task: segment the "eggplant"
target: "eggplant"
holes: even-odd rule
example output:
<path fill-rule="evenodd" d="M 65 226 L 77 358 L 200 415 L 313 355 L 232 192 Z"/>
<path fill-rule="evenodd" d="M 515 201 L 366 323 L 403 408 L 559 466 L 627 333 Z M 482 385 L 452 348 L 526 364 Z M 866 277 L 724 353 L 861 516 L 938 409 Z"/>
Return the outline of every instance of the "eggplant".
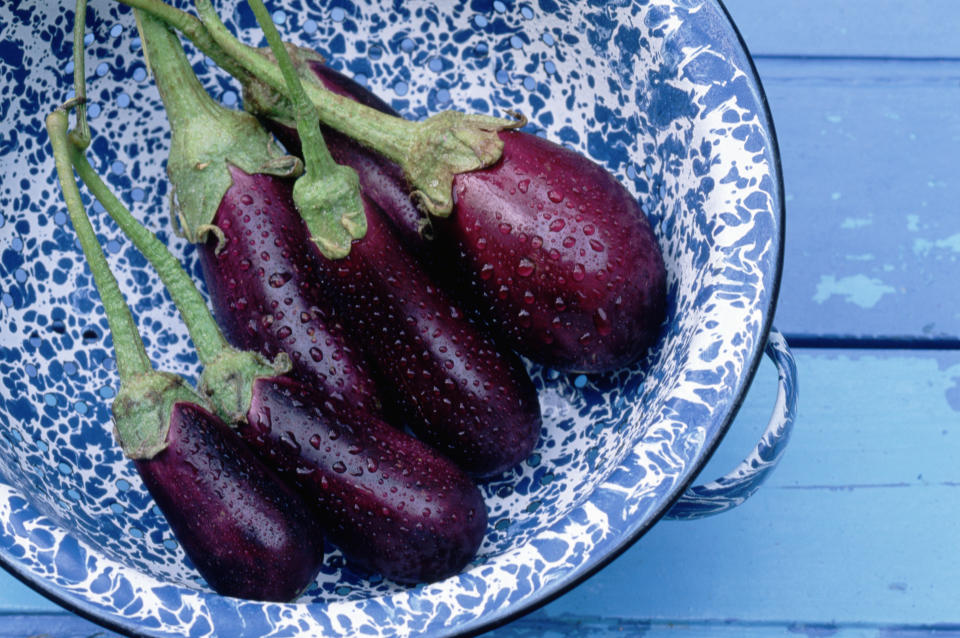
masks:
<path fill-rule="evenodd" d="M 177 401 L 172 407 L 166 447 L 150 459 L 134 459 L 137 471 L 165 517 L 182 548 L 209 585 L 220 594 L 239 598 L 283 602 L 294 600 L 315 578 L 323 559 L 323 540 L 322 527 L 302 498 L 268 469 L 222 420 L 197 404 Z"/>
<path fill-rule="evenodd" d="M 352 342 L 361 344 L 368 359 L 379 363 L 373 373 L 382 392 L 388 421 L 408 424 L 416 434 L 473 476 L 484 478 L 501 473 L 527 457 L 538 440 L 541 421 L 536 391 L 519 358 L 509 352 L 502 352 L 486 334 L 472 324 L 399 241 L 381 212 L 368 201 L 366 237 L 354 242 L 347 258 L 328 260 L 308 241 L 308 232 L 293 203 L 291 180 L 273 176 L 251 176 L 231 165 L 234 182 L 219 206 L 214 222 L 223 231 L 224 248 L 217 253 L 218 238 L 210 236 L 201 253 L 204 273 L 237 272 L 233 285 L 220 286 L 208 273 L 207 278 L 215 303 L 228 328 L 251 306 L 246 287 L 274 279 L 281 298 L 290 299 L 292 308 L 308 284 L 316 297 L 333 303 Z M 277 303 L 277 310 L 269 314 L 272 335 L 283 335 L 280 345 L 291 344 L 301 316 L 288 311 L 285 303 Z M 250 266 L 248 277 L 242 277 L 241 261 L 271 249 L 287 255 L 286 260 L 265 259 L 259 266 Z M 248 332 L 252 340 L 263 321 L 259 319 Z M 296 267 L 285 266 L 296 258 Z M 275 265 L 273 273 L 263 265 Z"/>
<path fill-rule="evenodd" d="M 376 414 L 382 411 L 379 391 L 362 353 L 351 345 L 343 328 L 343 317 L 336 309 L 316 272 L 316 259 L 297 218 L 274 219 L 277 211 L 285 215 L 290 186 L 279 177 L 261 173 L 249 174 L 231 165 L 232 183 L 220 201 L 213 223 L 221 232 L 201 245 L 199 252 L 201 267 L 218 323 L 229 341 L 240 349 L 258 351 L 270 360 L 285 352 L 292 361 L 291 375 L 322 389 L 323 393 Z"/>
<path fill-rule="evenodd" d="M 81 157 L 75 167 L 95 196 L 156 269 L 185 320 L 203 366 L 200 387 L 220 412 L 235 423 L 237 431 L 262 460 L 300 491 L 334 544 L 340 547 L 353 565 L 406 583 L 440 579 L 462 568 L 475 555 L 486 528 L 486 513 L 482 496 L 473 481 L 460 469 L 416 439 L 371 414 L 353 392 L 330 391 L 329 384 L 299 381 L 283 374 L 282 356 L 271 364 L 262 356 L 230 346 L 195 286 L 170 252 L 129 213 Z M 184 110 L 207 117 L 200 127 L 201 132 L 216 137 L 217 145 L 200 139 L 200 152 L 221 151 L 230 157 L 267 135 L 250 115 L 225 109 L 213 103 L 190 71 L 177 39 L 155 20 L 139 15 L 144 42 L 174 130 L 170 161 L 172 186 L 179 191 L 192 183 L 180 181 L 187 174 L 206 187 L 221 163 L 230 181 L 212 220 L 217 224 L 202 252 L 206 269 L 221 273 L 233 268 L 237 278 L 227 284 L 225 295 L 259 294 L 266 288 L 279 290 L 276 298 L 292 297 L 276 305 L 287 311 L 305 302 L 296 297 L 315 273 L 316 253 L 294 243 L 305 223 L 290 203 L 293 180 L 274 175 L 246 173 L 223 158 L 182 158 L 184 134 L 188 145 L 199 143 L 189 132 L 196 119 L 184 117 Z M 234 307 L 227 315 L 235 324 L 241 308 Z M 328 299 L 329 286 L 310 289 Z M 258 269 L 241 263 L 246 257 L 257 260 Z M 269 330 L 270 335 L 283 334 L 282 324 Z M 195 174 L 177 172 L 179 166 L 191 167 Z M 278 323 L 286 320 L 275 311 L 271 316 Z M 280 345 L 289 347 L 287 336 L 279 336 Z M 181 214 L 188 222 L 196 218 Z"/>
<path fill-rule="evenodd" d="M 351 565 L 405 583 L 433 582 L 459 572 L 475 555 L 486 531 L 487 515 L 483 498 L 473 481 L 453 463 L 414 438 L 362 410 L 332 398 L 321 400 L 312 389 L 291 379 L 280 377 L 256 380 L 247 420 L 237 430 L 250 447 L 261 451 L 267 463 L 289 482 L 296 483 L 309 503 L 316 508 L 328 539 L 342 550 Z"/>
<path fill-rule="evenodd" d="M 428 226 L 413 202 L 400 166 L 327 126 L 321 126 L 327 145 L 336 160 L 357 170 L 364 191 L 388 216 L 403 240 L 485 325 L 517 352 L 543 365 L 570 372 L 605 372 L 636 362 L 657 340 L 666 311 L 666 273 L 661 251 L 647 218 L 634 197 L 610 173 L 582 155 L 531 134 L 518 131 L 499 131 L 504 151 L 495 165 L 455 175 L 453 185 L 454 211 L 448 218 L 434 218 Z M 394 116 L 396 112 L 369 90 L 305 53 L 300 58 L 325 89 Z M 275 119 L 261 118 L 291 152 L 301 151 L 296 130 Z"/>
<path fill-rule="evenodd" d="M 114 220 L 154 266 L 185 321 L 203 367 L 200 387 L 222 417 L 232 423 L 252 451 L 287 483 L 296 486 L 330 541 L 342 549 L 353 568 L 382 574 L 400 582 L 427 582 L 444 578 L 461 569 L 475 555 L 486 529 L 486 513 L 482 496 L 470 478 L 449 461 L 418 440 L 350 402 L 278 372 L 260 355 L 236 349 L 227 343 L 195 285 L 168 249 L 128 212 L 82 156 L 77 156 L 73 167 Z M 175 490 L 190 483 L 174 476 L 165 480 Z M 202 503 L 202 495 L 189 502 Z"/>
<path fill-rule="evenodd" d="M 103 254 L 86 212 L 73 173 L 74 158 L 82 158 L 82 152 L 68 135 L 68 112 L 80 101 L 75 99 L 46 118 L 60 183 L 71 220 L 90 269 L 110 327 L 121 384 L 112 408 L 116 436 L 126 457 L 132 459 L 145 484 L 168 521 L 178 541 L 208 584 L 220 594 L 257 600 L 290 601 L 300 594 L 314 579 L 323 561 L 323 539 L 318 523 L 298 495 L 265 466 L 223 422 L 204 407 L 204 401 L 181 377 L 153 369 L 129 308 Z"/>

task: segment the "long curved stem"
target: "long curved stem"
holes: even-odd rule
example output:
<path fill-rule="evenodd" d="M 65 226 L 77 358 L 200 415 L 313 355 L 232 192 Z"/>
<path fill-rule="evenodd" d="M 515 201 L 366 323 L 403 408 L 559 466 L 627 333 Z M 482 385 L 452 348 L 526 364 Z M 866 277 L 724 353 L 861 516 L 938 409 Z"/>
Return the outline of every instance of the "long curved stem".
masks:
<path fill-rule="evenodd" d="M 90 192 L 97 198 L 124 233 L 144 255 L 158 273 L 189 328 L 190 334 L 201 362 L 206 365 L 215 360 L 225 349 L 230 347 L 210 313 L 205 301 L 182 266 L 159 239 L 139 222 L 102 180 L 80 149 L 72 147 L 70 157 L 75 170 Z"/>
<path fill-rule="evenodd" d="M 84 209 L 79 189 L 73 175 L 73 169 L 70 158 L 70 143 L 68 139 L 69 111 L 77 102 L 72 102 L 59 108 L 47 117 L 46 124 L 52 146 L 59 181 L 69 214 L 100 296 L 113 338 L 118 370 L 122 382 L 127 382 L 139 374 L 150 372 L 152 368 L 130 310 L 111 271 Z"/>
<path fill-rule="evenodd" d="M 225 71 L 242 83 L 252 78 L 251 74 L 222 49 L 210 35 L 200 20 L 195 16 L 174 7 L 161 0 L 116 0 L 122 4 L 148 13 L 181 32 L 205 55 L 211 59 Z"/>
<path fill-rule="evenodd" d="M 75 95 L 77 101 L 75 108 L 76 126 L 69 134 L 71 143 L 84 149 L 90 142 L 90 133 L 86 113 L 85 56 L 85 29 L 87 0 L 77 0 L 75 8 L 73 40 L 74 83 Z"/>
<path fill-rule="evenodd" d="M 410 142 L 417 124 L 383 113 L 352 100 L 335 94 L 312 84 L 306 84 L 304 88 L 317 109 L 321 120 L 350 137 L 360 140 L 390 159 L 399 161 L 410 154 Z M 201 20 L 213 40 L 229 55 L 259 80 L 265 83 L 280 95 L 286 95 L 287 88 L 280 68 L 255 50 L 239 41 L 220 20 L 209 0 L 194 0 Z"/>
<path fill-rule="evenodd" d="M 293 191 L 294 202 L 322 253 L 329 258 L 334 259 L 348 256 L 353 239 L 362 239 L 366 233 L 367 221 L 360 192 L 359 177 L 352 168 L 337 164 L 328 150 L 319 126 L 317 110 L 309 100 L 289 54 L 262 0 L 248 0 L 249 5 L 262 29 L 281 70 L 288 96 L 292 102 L 304 157 L 305 174 L 297 178 Z"/>

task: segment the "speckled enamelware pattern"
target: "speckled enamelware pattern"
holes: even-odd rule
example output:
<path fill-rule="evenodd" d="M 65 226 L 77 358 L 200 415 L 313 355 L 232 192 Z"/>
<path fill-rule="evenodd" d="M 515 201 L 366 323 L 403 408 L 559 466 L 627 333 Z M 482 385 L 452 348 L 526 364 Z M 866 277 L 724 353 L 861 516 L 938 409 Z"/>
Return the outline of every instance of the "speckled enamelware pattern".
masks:
<path fill-rule="evenodd" d="M 57 189 L 43 118 L 72 94 L 70 55 L 71 12 L 40 2 L 2 3 L 0 55 L 0 420 L 0 557 L 9 569 L 66 605 L 119 630 L 170 636 L 417 635 L 475 631 L 534 605 L 585 575 L 652 524 L 690 481 L 724 432 L 762 352 L 779 277 L 782 225 L 781 194 L 774 140 L 750 63 L 721 7 L 712 1 L 510 2 L 287 0 L 273 17 L 288 38 L 319 50 L 337 68 L 366 84 L 408 117 L 419 119 L 444 108 L 496 113 L 515 108 L 530 118 L 528 129 L 560 141 L 604 164 L 640 198 L 660 241 L 669 270 L 670 316 L 659 345 L 640 366 L 586 379 L 532 367 L 544 414 L 543 438 L 533 457 L 514 471 L 484 485 L 491 526 L 478 558 L 460 576 L 414 588 L 360 576 L 334 551 L 315 585 L 296 604 L 261 604 L 217 597 L 198 579 L 129 462 L 122 458 L 111 431 L 109 405 L 119 385 L 107 325 Z M 87 58 L 93 163 L 127 204 L 198 274 L 194 250 L 171 233 L 163 168 L 169 136 L 157 93 L 146 72 L 130 10 L 99 0 L 89 8 Z M 199 366 L 184 329 L 154 273 L 98 206 L 90 206 L 93 221 L 157 366 L 196 379 Z M 237 86 L 195 54 L 196 67 L 213 95 L 228 106 L 238 103 Z M 243 40 L 260 42 L 251 13 L 220 2 L 217 7 Z"/>

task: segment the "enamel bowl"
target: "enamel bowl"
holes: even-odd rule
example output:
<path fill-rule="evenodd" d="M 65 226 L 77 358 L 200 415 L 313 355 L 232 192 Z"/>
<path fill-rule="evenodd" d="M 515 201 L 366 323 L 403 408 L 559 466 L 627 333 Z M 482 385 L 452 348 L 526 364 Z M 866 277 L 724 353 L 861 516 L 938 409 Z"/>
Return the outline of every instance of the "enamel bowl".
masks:
<path fill-rule="evenodd" d="M 119 384 L 107 325 L 60 196 L 43 121 L 46 114 L 71 96 L 70 12 L 51 11 L 45 2 L 4 3 L 0 8 L 5 40 L 0 53 L 0 351 L 0 561 L 18 577 L 64 606 L 117 631 L 158 636 L 437 635 L 476 633 L 530 610 L 578 583 L 621 552 L 674 506 L 715 448 L 735 414 L 766 347 L 781 368 L 781 392 L 774 420 L 757 450 L 733 475 L 688 494 L 672 515 L 685 517 L 722 509 L 747 497 L 782 452 L 796 399 L 789 353 L 770 325 L 780 277 L 784 210 L 775 139 L 765 101 L 749 56 L 722 6 L 713 0 L 513 1 L 286 0 L 273 18 L 287 38 L 316 49 L 334 66 L 367 85 L 411 119 L 449 108 L 500 114 L 511 108 L 528 116 L 528 129 L 568 145 L 605 165 L 640 199 L 660 241 L 669 273 L 670 314 L 657 347 L 636 367 L 598 376 L 566 375 L 531 365 L 544 415 L 543 437 L 534 455 L 515 470 L 484 485 L 491 524 L 479 554 L 463 574 L 414 588 L 359 574 L 332 548 L 316 584 L 292 604 L 267 604 L 219 597 L 200 580 L 113 437 L 109 408 Z M 194 249 L 171 232 L 163 167 L 170 137 L 159 99 L 143 62 L 131 11 L 104 0 L 92 3 L 88 16 L 87 61 L 92 162 L 126 203 L 198 274 Z M 157 366 L 196 379 L 199 366 L 186 332 L 155 274 L 96 204 L 88 211 Z M 224 105 L 238 104 L 237 85 L 190 48 L 204 84 Z M 244 41 L 262 43 L 248 9 L 220 1 L 217 8 Z"/>

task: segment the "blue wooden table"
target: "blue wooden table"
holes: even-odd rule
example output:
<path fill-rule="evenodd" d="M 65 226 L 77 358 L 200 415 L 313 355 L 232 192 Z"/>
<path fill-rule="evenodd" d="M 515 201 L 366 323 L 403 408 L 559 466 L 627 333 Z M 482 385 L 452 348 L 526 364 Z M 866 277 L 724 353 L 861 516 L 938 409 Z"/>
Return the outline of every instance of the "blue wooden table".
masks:
<path fill-rule="evenodd" d="M 726 0 L 753 54 L 771 103 L 783 157 L 788 215 L 785 269 L 776 325 L 790 338 L 800 368 L 801 400 L 797 426 L 785 459 L 764 488 L 738 510 L 697 522 L 662 522 L 603 571 L 545 607 L 489 634 L 496 637 L 633 636 L 960 636 L 960 309 L 960 180 L 956 177 L 960 138 L 960 3 L 954 0 Z M 112 635 L 56 606 L 5 574 L 0 574 L 0 636 L 50 636 L 59 638 Z M 750 449 L 770 414 L 775 391 L 776 371 L 765 363 L 734 426 L 702 478 L 723 474 Z"/>

